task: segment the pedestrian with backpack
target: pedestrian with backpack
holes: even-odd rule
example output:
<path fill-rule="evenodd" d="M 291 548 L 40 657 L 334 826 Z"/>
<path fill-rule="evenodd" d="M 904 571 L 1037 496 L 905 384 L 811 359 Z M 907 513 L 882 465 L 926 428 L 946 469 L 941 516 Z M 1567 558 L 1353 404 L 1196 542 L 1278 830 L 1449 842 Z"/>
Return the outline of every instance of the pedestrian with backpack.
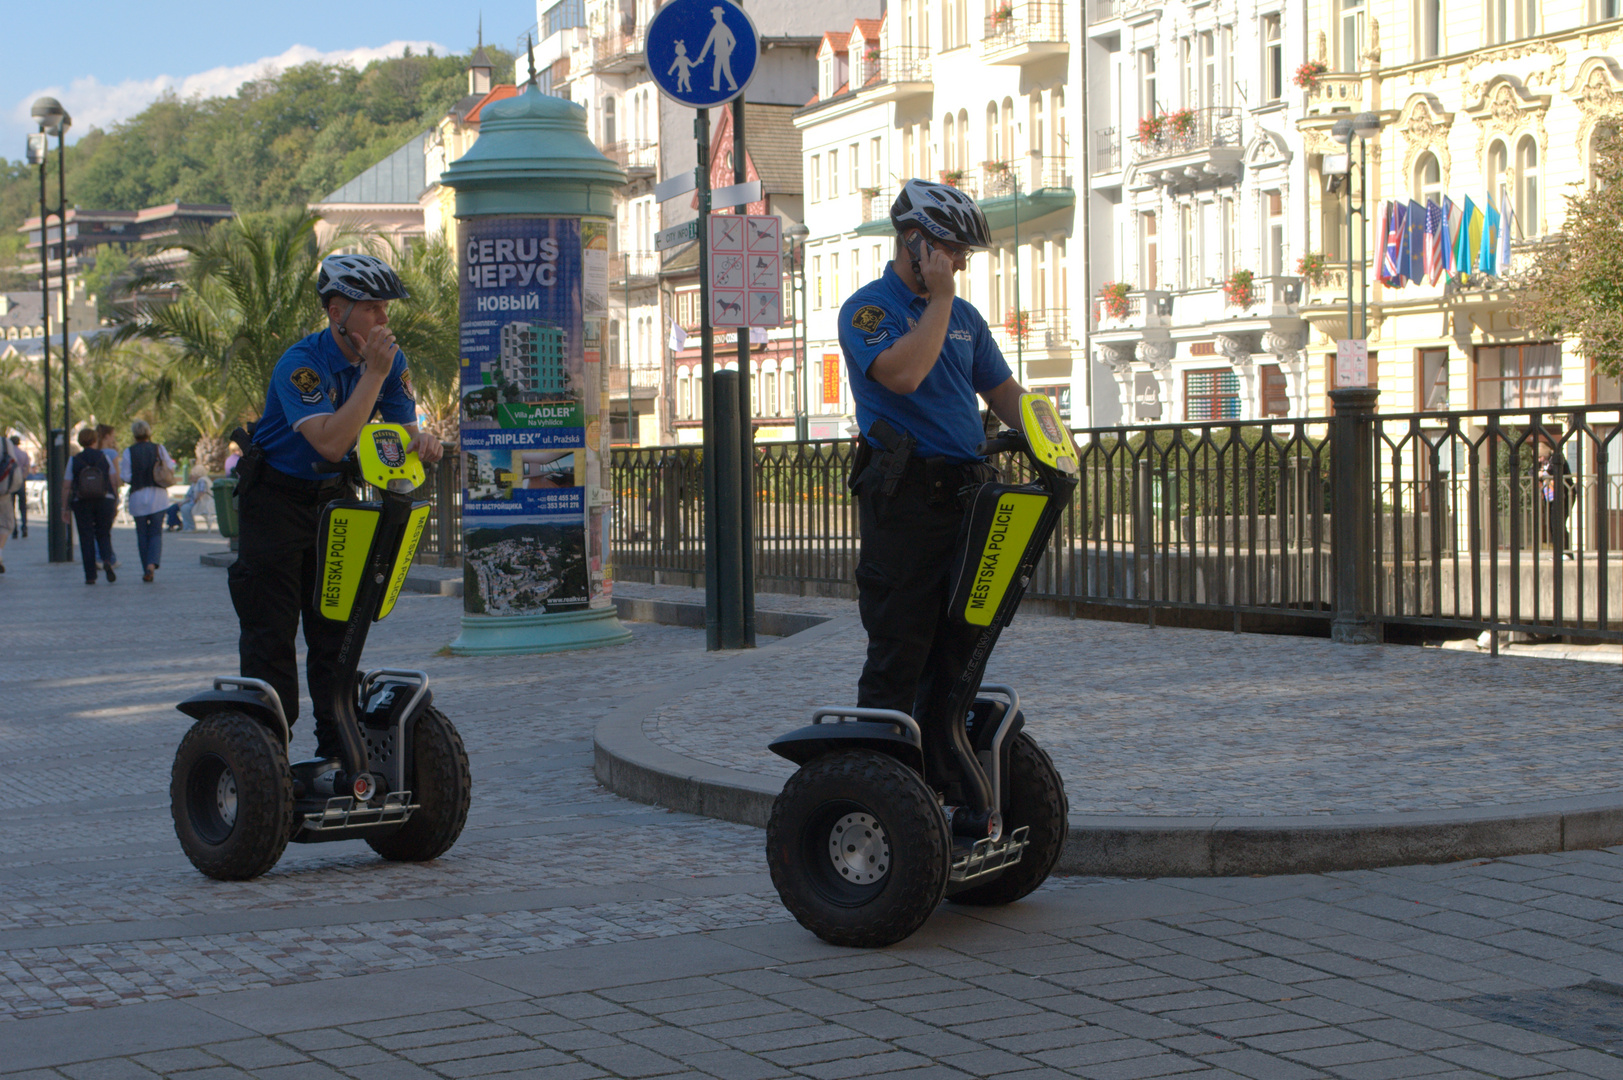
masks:
<path fill-rule="evenodd" d="M 135 524 L 139 555 L 143 568 L 143 582 L 152 582 L 160 563 L 164 520 L 170 504 L 168 488 L 175 480 L 175 463 L 166 448 L 151 440 L 151 428 L 147 421 L 136 419 L 131 426 L 134 442 L 120 454 L 118 474 L 128 478 L 129 490 L 127 505 Z"/>
<path fill-rule="evenodd" d="M 105 456 L 99 446 L 97 430 L 86 427 L 76 437 L 83 450 L 69 460 L 63 493 L 64 504 L 63 519 L 76 523 L 87 586 L 97 584 L 97 552 L 111 552 L 111 529 L 117 509 L 115 478 Z M 113 562 L 107 559 L 100 564 L 109 584 L 116 581 Z"/>

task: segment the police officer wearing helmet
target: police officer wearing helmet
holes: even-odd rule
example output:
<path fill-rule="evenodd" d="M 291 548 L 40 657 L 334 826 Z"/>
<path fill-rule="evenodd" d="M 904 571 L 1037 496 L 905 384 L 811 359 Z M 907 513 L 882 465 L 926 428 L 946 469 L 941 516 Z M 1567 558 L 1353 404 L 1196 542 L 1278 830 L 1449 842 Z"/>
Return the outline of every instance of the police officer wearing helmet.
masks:
<path fill-rule="evenodd" d="M 441 457 L 440 441 L 417 431 L 414 393 L 405 358 L 388 327 L 388 302 L 409 297 L 397 275 L 384 261 L 368 255 L 334 255 L 323 260 L 316 285 L 329 326 L 291 346 L 274 367 L 263 412 L 251 435 L 233 436 L 246 449 L 237 469 L 240 530 L 238 559 L 229 572 L 229 587 L 241 628 L 239 643 L 241 675 L 266 680 L 277 692 L 290 723 L 299 714 L 295 637 L 302 617 L 307 653 L 307 679 L 316 719 L 317 756 L 336 757 L 339 744 L 330 713 L 337 676 L 333 666 L 344 627 L 317 614 L 314 603 L 319 562 L 317 535 L 320 511 L 328 501 L 351 495 L 348 479 L 315 471 L 322 462 L 338 462 L 355 447 L 362 426 L 377 412 L 385 422 L 404 424 L 412 436 L 408 449 L 430 464 Z"/>
<path fill-rule="evenodd" d="M 926 782 L 948 796 L 957 773 L 942 714 L 952 684 L 967 662 L 978 631 L 955 623 L 946 613 L 950 580 L 967 493 L 996 474 L 978 453 L 985 436 L 977 395 L 1008 425 L 1017 426 L 1021 386 L 1013 377 L 982 315 L 955 294 L 955 273 L 965 270 L 970 250 L 991 246 L 986 219 L 974 200 L 951 186 L 911 178 L 890 209 L 897 235 L 895 255 L 881 277 L 851 294 L 840 309 L 838 324 L 861 436 L 850 483 L 858 499 L 861 552 L 856 572 L 860 615 L 870 641 L 858 688 L 858 706 L 902 710 L 919 721 L 924 737 Z"/>

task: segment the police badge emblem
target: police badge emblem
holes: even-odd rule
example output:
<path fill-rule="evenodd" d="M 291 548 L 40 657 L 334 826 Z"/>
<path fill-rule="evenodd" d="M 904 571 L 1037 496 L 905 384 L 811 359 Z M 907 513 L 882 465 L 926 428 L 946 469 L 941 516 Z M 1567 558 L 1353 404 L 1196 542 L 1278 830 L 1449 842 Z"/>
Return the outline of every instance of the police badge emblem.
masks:
<path fill-rule="evenodd" d="M 406 460 L 406 451 L 397 434 L 388 430 L 374 432 L 374 444 L 379 458 L 388 468 L 398 468 L 404 465 Z"/>
<path fill-rule="evenodd" d="M 852 318 L 852 326 L 865 333 L 871 333 L 879 327 L 884 317 L 884 310 L 874 305 L 865 305 L 857 310 Z"/>
<path fill-rule="evenodd" d="M 301 401 L 306 404 L 316 404 L 322 399 L 320 375 L 311 367 L 298 367 L 289 376 L 289 381 L 298 392 Z"/>

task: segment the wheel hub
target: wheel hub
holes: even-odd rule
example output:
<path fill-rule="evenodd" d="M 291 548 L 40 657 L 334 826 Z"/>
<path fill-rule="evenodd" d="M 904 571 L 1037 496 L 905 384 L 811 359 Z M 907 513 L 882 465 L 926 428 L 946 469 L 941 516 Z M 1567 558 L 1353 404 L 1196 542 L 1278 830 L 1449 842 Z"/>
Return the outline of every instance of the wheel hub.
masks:
<path fill-rule="evenodd" d="M 891 855 L 887 835 L 877 819 L 867 813 L 852 813 L 843 816 L 834 823 L 829 838 L 829 854 L 837 873 L 844 879 L 855 884 L 871 884 L 881 879 L 888 871 Z"/>
<path fill-rule="evenodd" d="M 237 788 L 232 771 L 228 768 L 222 771 L 215 785 L 215 803 L 222 823 L 228 829 L 233 827 L 237 816 L 238 800 Z"/>

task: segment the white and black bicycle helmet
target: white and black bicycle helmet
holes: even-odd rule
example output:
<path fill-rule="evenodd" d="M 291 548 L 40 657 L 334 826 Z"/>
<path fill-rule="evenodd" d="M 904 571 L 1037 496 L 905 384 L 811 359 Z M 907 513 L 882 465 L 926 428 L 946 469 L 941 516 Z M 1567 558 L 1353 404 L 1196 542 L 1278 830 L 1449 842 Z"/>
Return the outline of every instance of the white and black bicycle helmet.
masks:
<path fill-rule="evenodd" d="M 951 185 L 914 178 L 908 180 L 892 205 L 890 213 L 891 222 L 899 234 L 916 227 L 939 239 L 973 248 L 987 248 L 991 246 L 988 225 L 984 214 L 972 198 Z"/>
<path fill-rule="evenodd" d="M 330 255 L 321 262 L 316 289 L 324 305 L 333 295 L 342 295 L 353 301 L 409 299 L 409 294 L 393 269 L 381 259 L 365 254 Z"/>

